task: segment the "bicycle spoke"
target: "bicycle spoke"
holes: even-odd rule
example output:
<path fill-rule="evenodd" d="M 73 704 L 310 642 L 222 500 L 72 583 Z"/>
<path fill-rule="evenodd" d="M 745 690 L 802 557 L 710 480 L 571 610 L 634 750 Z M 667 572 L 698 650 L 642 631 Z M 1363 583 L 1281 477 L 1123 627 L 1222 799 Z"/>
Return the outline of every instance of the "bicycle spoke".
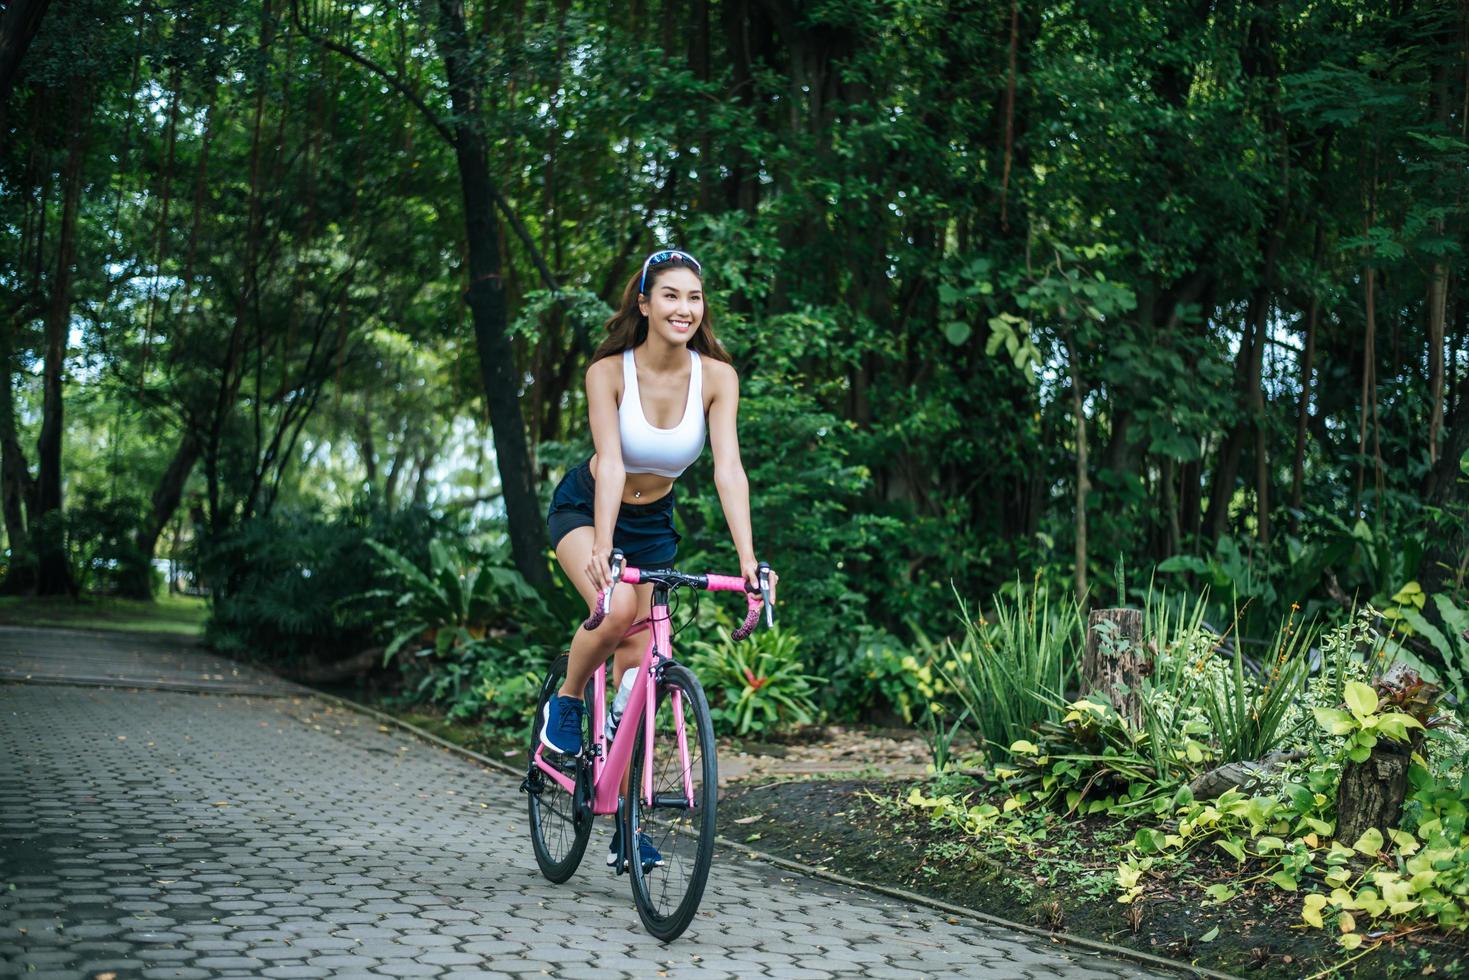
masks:
<path fill-rule="evenodd" d="M 665 941 L 682 932 L 691 920 L 702 894 L 712 856 L 716 791 L 713 737 L 706 704 L 692 674 L 680 667 L 668 669 L 654 709 L 651 768 L 640 745 L 634 755 L 634 786 L 639 789 L 631 820 L 661 856 L 663 865 L 644 869 L 639 865 L 634 871 L 634 892 L 642 918 L 650 931 Z M 644 775 L 651 777 L 652 798 L 643 797 Z"/>
<path fill-rule="evenodd" d="M 527 777 L 528 811 L 532 843 L 538 865 L 545 876 L 553 882 L 564 882 L 576 869 L 585 851 L 590 832 L 591 820 L 587 819 L 577 826 L 577 806 L 572 796 L 554 779 L 532 766 Z M 549 697 L 558 689 L 565 674 L 567 657 L 563 656 L 556 661 L 542 686 L 536 715 L 532 722 L 530 736 L 530 760 L 534 760 L 538 750 L 541 710 Z M 558 769 L 575 778 L 576 766 L 563 760 L 552 762 Z"/>

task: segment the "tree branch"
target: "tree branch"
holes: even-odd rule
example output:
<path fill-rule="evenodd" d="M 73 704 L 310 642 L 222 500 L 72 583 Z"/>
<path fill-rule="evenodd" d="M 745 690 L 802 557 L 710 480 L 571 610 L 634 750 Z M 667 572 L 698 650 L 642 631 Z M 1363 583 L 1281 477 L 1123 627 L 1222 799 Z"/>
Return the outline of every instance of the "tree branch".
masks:
<path fill-rule="evenodd" d="M 292 23 L 301 34 L 313 43 L 339 54 L 357 63 L 380 77 L 421 112 L 428 122 L 450 146 L 456 145 L 456 136 L 448 126 L 422 99 L 417 93 L 396 75 L 355 50 L 330 39 L 313 34 L 301 23 L 297 0 L 292 0 L 290 6 Z"/>
<path fill-rule="evenodd" d="M 570 313 L 571 309 L 569 298 L 563 295 L 554 275 L 526 227 L 519 217 L 512 209 L 498 187 L 494 187 L 494 193 L 496 204 L 526 248 L 545 285 L 553 294 L 560 305 Z"/>

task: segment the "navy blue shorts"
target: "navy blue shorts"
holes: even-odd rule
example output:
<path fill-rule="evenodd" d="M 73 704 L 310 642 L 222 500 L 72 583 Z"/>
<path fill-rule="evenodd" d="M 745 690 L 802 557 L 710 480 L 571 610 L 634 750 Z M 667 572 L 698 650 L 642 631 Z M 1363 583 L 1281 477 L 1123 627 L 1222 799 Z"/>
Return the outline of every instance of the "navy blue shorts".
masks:
<path fill-rule="evenodd" d="M 680 537 L 674 526 L 675 491 L 671 490 L 666 496 L 647 504 L 621 504 L 613 535 L 613 546 L 622 550 L 628 565 L 641 568 L 659 568 L 672 566 Z M 594 527 L 595 482 L 587 461 L 568 472 L 555 489 L 546 518 L 553 549 L 567 533 L 578 527 Z"/>

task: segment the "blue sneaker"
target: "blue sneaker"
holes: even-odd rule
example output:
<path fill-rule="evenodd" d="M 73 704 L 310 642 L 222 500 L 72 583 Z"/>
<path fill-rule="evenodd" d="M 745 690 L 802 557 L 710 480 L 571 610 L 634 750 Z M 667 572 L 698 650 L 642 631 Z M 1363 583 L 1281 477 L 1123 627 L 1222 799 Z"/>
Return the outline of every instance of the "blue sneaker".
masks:
<path fill-rule="evenodd" d="M 644 874 L 656 867 L 664 866 L 665 862 L 662 856 L 646 834 L 640 833 L 638 837 L 638 850 Z"/>
<path fill-rule="evenodd" d="M 578 755 L 582 750 L 582 718 L 585 708 L 584 704 L 579 698 L 557 695 L 547 701 L 544 711 L 544 721 L 540 735 L 541 744 L 553 751 L 567 755 Z"/>
<path fill-rule="evenodd" d="M 640 859 L 644 873 L 666 864 L 665 860 L 646 834 L 640 833 L 638 837 L 638 847 Z M 606 862 L 608 867 L 616 867 L 622 849 L 621 845 L 622 835 L 620 825 L 615 829 Z"/>

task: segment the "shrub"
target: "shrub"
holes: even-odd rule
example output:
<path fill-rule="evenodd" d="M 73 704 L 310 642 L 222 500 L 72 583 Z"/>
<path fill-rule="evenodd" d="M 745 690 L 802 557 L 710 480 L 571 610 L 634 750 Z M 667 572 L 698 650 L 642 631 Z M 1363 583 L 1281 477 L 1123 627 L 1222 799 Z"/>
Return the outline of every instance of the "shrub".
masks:
<path fill-rule="evenodd" d="M 367 540 L 386 541 L 410 559 L 427 563 L 427 544 L 436 531 L 450 529 L 424 509 L 412 508 L 390 512 L 373 503 L 360 503 L 331 516 L 278 510 L 269 516 L 252 519 L 200 547 L 200 566 L 204 583 L 212 589 L 211 612 L 205 636 L 215 649 L 243 654 L 266 663 L 289 666 L 340 659 L 370 647 L 382 612 L 364 595 L 389 584 Z"/>
<path fill-rule="evenodd" d="M 944 681 L 968 715 L 966 723 L 982 746 L 1005 748 L 1030 734 L 1040 722 L 1056 719 L 1078 662 L 1082 634 L 1080 605 L 1071 597 L 1055 598 L 1048 587 L 1038 583 L 1018 592 L 1015 600 L 996 595 L 992 601 L 993 622 L 981 615 L 976 622 L 961 599 L 960 610 L 963 631 L 959 638 L 934 642 L 918 632 L 918 647 L 937 666 Z"/>
<path fill-rule="evenodd" d="M 439 538 L 429 542 L 429 567 L 423 571 L 392 547 L 371 539 L 365 543 L 379 556 L 385 573 L 393 578 L 393 588 L 370 591 L 366 597 L 392 600 L 384 629 L 393 635 L 384 652 L 385 663 L 406 646 L 410 652 L 444 657 L 498 629 L 503 632 L 526 633 L 548 620 L 549 612 L 543 600 L 516 570 L 451 547 Z"/>
<path fill-rule="evenodd" d="M 813 683 L 819 679 L 805 673 L 797 652 L 802 640 L 791 630 L 759 630 L 747 640 L 738 643 L 727 638 L 718 643 L 695 641 L 690 645 L 689 666 L 694 669 L 711 700 L 711 713 L 719 732 L 743 736 L 769 733 L 812 723 L 818 714 Z"/>
<path fill-rule="evenodd" d="M 928 706 L 941 691 L 942 681 L 934 677 L 931 663 L 921 663 L 901 645 L 897 638 L 881 630 L 862 630 L 855 638 L 855 646 L 850 655 L 837 661 L 820 696 L 828 715 L 851 720 L 876 720 L 886 712 L 911 725 L 921 718 Z"/>

